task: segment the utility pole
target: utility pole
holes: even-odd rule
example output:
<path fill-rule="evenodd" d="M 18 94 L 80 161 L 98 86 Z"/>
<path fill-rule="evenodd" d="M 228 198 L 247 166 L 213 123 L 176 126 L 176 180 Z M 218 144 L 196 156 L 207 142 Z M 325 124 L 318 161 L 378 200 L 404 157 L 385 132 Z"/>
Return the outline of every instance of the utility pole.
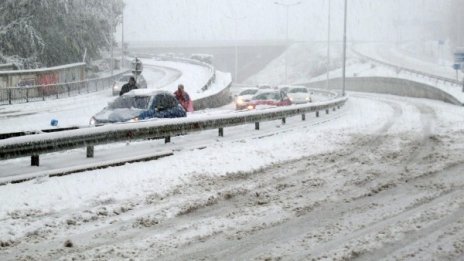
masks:
<path fill-rule="evenodd" d="M 347 4 L 348 6 L 347 0 L 345 0 L 344 20 L 344 24 L 343 49 L 343 79 L 342 96 L 345 96 L 346 82 L 346 54 L 347 36 Z"/>
<path fill-rule="evenodd" d="M 274 4 L 285 7 L 286 9 L 286 47 L 288 48 L 289 46 L 289 8 L 295 6 L 302 4 L 300 3 L 302 2 L 290 3 L 291 4 L 288 3 L 274 2 Z M 285 54 L 285 83 L 288 84 L 288 50 L 287 50 Z"/>
<path fill-rule="evenodd" d="M 110 64 L 111 68 L 111 77 L 115 76 L 114 75 L 114 43 L 113 34 L 114 18 L 114 14 L 115 13 L 111 12 L 110 23 L 111 23 L 110 30 L 110 36 L 109 38 L 111 42 L 111 60 Z"/>
<path fill-rule="evenodd" d="M 330 78 L 330 68 L 331 50 L 331 0 L 328 0 L 328 27 L 327 54 L 327 89 L 331 88 L 330 87 L 330 82 L 329 84 Z"/>
<path fill-rule="evenodd" d="M 124 67 L 125 56 L 124 43 L 124 9 L 122 12 L 122 31 L 121 48 L 121 69 L 125 68 Z"/>
<path fill-rule="evenodd" d="M 234 68 L 235 74 L 234 72 L 235 81 L 238 83 L 238 41 L 238 33 L 237 29 L 238 27 L 237 25 L 239 20 L 247 19 L 246 18 L 246 16 L 236 17 L 238 16 L 231 17 L 233 16 L 225 16 L 225 17 L 234 21 L 234 46 L 235 52 L 234 57 L 235 55 L 234 62 Z"/>

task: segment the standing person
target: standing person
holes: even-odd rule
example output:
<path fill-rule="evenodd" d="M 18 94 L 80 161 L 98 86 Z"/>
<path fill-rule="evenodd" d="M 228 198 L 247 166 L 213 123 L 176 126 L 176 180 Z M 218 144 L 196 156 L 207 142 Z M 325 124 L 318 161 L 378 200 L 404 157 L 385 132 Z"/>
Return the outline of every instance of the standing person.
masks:
<path fill-rule="evenodd" d="M 134 89 L 137 89 L 135 77 L 131 76 L 128 83 L 127 83 L 123 85 L 119 94 L 121 96 L 126 93 Z"/>
<path fill-rule="evenodd" d="M 188 112 L 193 112 L 193 103 L 190 98 L 189 94 L 184 90 L 184 85 L 179 83 L 177 91 L 175 92 L 174 93 L 175 96 L 184 109 Z"/>

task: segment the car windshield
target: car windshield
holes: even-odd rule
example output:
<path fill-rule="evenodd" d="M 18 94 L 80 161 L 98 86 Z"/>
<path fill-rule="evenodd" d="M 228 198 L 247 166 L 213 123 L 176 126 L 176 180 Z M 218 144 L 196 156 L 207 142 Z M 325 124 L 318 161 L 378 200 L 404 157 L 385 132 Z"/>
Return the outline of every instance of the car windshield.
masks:
<path fill-rule="evenodd" d="M 150 97 L 146 96 L 122 96 L 118 98 L 112 103 L 109 106 L 110 109 L 125 109 L 123 108 L 130 109 L 134 108 L 139 109 L 147 109 L 150 99 Z"/>
<path fill-rule="evenodd" d="M 120 82 L 128 82 L 131 76 L 132 75 L 125 75 L 121 77 L 117 80 Z"/>
<path fill-rule="evenodd" d="M 305 88 L 292 88 L 294 89 L 290 89 L 289 93 L 308 93 L 308 90 Z"/>
<path fill-rule="evenodd" d="M 239 95 L 241 96 L 244 95 L 252 95 L 256 94 L 258 90 L 254 89 L 249 89 L 247 90 L 243 90 L 242 93 L 241 91 Z"/>
<path fill-rule="evenodd" d="M 253 100 L 280 100 L 280 97 L 278 93 L 273 92 L 269 92 L 267 93 L 262 93 L 257 95 L 253 97 Z"/>

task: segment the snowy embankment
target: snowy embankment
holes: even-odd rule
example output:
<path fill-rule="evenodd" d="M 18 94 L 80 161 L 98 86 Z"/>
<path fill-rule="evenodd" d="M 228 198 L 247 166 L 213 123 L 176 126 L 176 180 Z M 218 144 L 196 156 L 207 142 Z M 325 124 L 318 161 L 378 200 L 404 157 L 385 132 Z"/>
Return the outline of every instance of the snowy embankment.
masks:
<path fill-rule="evenodd" d="M 452 67 L 452 62 L 436 61 L 431 61 L 429 56 L 422 59 L 416 54 L 414 58 L 410 53 L 404 50 L 401 46 L 389 44 L 358 44 L 353 47 L 356 50 L 367 56 L 395 65 L 410 69 L 420 71 L 429 74 L 447 78 L 452 80 L 456 80 L 456 72 Z M 416 43 L 415 48 L 422 49 L 422 45 L 426 45 L 426 43 Z M 462 79 L 463 74 L 459 71 L 459 78 Z"/>
<path fill-rule="evenodd" d="M 0 187 L 0 255 L 5 260 L 28 258 L 33 259 L 158 259 L 178 260 L 211 258 L 218 259 L 330 259 L 341 260 L 359 257 L 375 261 L 387 255 L 394 259 L 408 258 L 418 260 L 439 258 L 458 259 L 464 254 L 464 227 L 463 223 L 464 187 L 463 165 L 464 133 L 464 112 L 451 105 L 433 101 L 377 95 L 353 94 L 340 115 L 327 122 L 322 118 L 303 122 L 298 119 L 288 120 L 288 128 L 275 121 L 263 126 L 268 132 L 246 136 L 240 131 L 244 126 L 229 129 L 225 139 L 216 138 L 217 132 L 209 132 L 211 140 L 206 147 L 181 149 L 174 156 L 150 162 L 130 164 L 120 167 L 49 179 L 40 179 L 24 183 Z M 191 135 L 172 140 L 180 146 L 191 139 Z"/>
<path fill-rule="evenodd" d="M 456 73 L 452 68 L 445 67 L 441 65 L 410 57 L 396 48 L 390 45 L 356 45 L 354 48 L 359 52 L 367 56 L 390 64 L 423 72 L 427 74 L 434 75 L 447 78 L 452 80 L 456 79 Z M 389 67 L 369 62 L 367 63 L 354 63 L 347 68 L 347 76 L 350 77 L 373 76 L 390 77 L 414 81 L 434 87 L 451 95 L 464 104 L 464 94 L 462 85 L 455 85 L 420 75 L 412 74 L 405 71 L 399 71 L 392 67 Z M 311 80 L 312 81 L 324 80 L 325 76 L 322 75 Z M 341 75 L 341 70 L 336 70 L 335 75 Z"/>
<path fill-rule="evenodd" d="M 262 71 L 246 80 L 245 83 L 254 85 L 263 83 L 274 85 L 283 84 L 285 77 L 285 59 L 288 58 L 288 83 L 299 84 L 324 81 L 327 79 L 327 50 L 325 44 L 300 43 L 292 45 L 289 49 L 263 69 Z M 419 75 L 412 75 L 404 71 L 398 71 L 393 68 L 371 62 L 359 57 L 356 53 L 349 51 L 348 55 L 346 73 L 346 77 L 384 77 L 408 80 L 424 84 L 443 91 L 462 103 L 464 103 L 464 94 L 462 91 L 462 86 L 454 85 Z M 334 45 L 332 51 L 331 62 L 330 79 L 340 78 L 342 75 L 340 45 Z M 384 49 L 376 47 L 378 45 L 366 45 L 366 56 L 372 55 L 373 58 L 379 59 L 384 56 L 389 56 L 390 49 L 385 49 L 387 53 L 381 56 L 376 52 L 382 52 Z M 427 68 L 433 68 L 434 65 L 425 65 L 423 69 L 420 65 L 427 62 L 419 62 L 414 70 L 423 70 L 427 73 Z M 401 60 L 403 58 L 407 60 L 411 58 L 398 55 L 396 61 L 398 65 L 402 65 Z M 359 50 L 357 44 L 354 49 L 364 54 L 364 50 Z M 437 69 L 443 66 L 435 65 Z M 451 71 L 444 69 L 449 73 Z"/>

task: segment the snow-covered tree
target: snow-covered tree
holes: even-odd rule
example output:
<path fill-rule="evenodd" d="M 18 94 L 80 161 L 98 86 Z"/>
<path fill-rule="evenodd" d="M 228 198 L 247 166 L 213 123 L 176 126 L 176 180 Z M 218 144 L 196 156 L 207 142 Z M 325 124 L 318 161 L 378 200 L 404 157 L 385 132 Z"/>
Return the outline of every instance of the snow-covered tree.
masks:
<path fill-rule="evenodd" d="M 0 62 L 11 62 L 22 68 L 34 68 L 42 66 L 51 66 L 81 61 L 86 49 L 89 58 L 97 58 L 101 50 L 108 49 L 113 41 L 115 29 L 120 20 L 124 5 L 122 0 L 1 0 L 0 5 Z"/>

